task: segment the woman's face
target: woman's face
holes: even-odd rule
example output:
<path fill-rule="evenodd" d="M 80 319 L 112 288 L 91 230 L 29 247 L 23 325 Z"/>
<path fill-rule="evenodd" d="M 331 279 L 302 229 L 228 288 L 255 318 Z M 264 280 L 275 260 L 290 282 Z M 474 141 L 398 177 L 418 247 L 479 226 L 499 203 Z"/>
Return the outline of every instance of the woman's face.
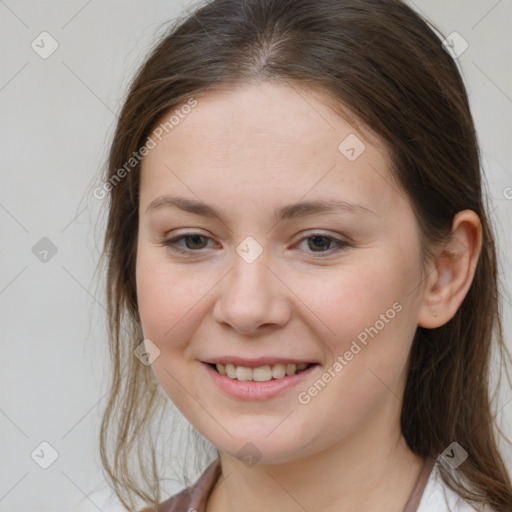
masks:
<path fill-rule="evenodd" d="M 349 440 L 353 443 L 363 432 L 375 439 L 400 431 L 398 422 L 410 348 L 418 322 L 422 289 L 419 233 L 411 207 L 392 180 L 385 151 L 363 139 L 354 128 L 322 103 L 320 94 L 301 88 L 267 83 L 237 89 L 210 91 L 196 98 L 196 107 L 182 110 L 177 124 L 150 149 L 142 164 L 136 275 L 138 301 L 144 336 L 161 351 L 151 366 L 163 389 L 192 424 L 221 451 L 237 456 L 251 455 L 263 462 L 283 462 L 315 454 Z M 218 374 L 207 362 L 235 363 L 238 357 L 243 368 L 230 368 L 242 381 Z M 290 362 L 316 364 L 298 375 L 281 377 Z M 329 208 L 306 206 L 301 203 L 327 203 Z M 178 238 L 171 246 L 164 242 Z"/>

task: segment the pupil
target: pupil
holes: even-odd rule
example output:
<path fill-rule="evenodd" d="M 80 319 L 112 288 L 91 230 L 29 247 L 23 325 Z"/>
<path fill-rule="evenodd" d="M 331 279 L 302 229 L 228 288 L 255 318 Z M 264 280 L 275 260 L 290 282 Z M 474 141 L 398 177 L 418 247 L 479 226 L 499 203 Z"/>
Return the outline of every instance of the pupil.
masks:
<path fill-rule="evenodd" d="M 327 247 L 329 244 L 329 240 L 324 236 L 315 236 L 311 238 L 314 240 L 314 247 L 319 248 L 321 248 L 326 243 L 322 244 L 322 240 L 325 242 L 327 242 Z"/>
<path fill-rule="evenodd" d="M 203 237 L 200 235 L 191 235 L 186 238 L 190 241 L 192 238 L 192 244 L 200 243 L 200 239 Z"/>

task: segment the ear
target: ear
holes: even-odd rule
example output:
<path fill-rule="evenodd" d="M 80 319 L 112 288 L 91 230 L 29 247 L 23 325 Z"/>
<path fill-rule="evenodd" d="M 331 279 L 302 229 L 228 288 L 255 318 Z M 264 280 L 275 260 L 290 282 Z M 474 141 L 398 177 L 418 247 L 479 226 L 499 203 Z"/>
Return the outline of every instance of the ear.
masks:
<path fill-rule="evenodd" d="M 418 325 L 427 328 L 435 328 L 443 325 L 453 318 L 464 299 L 471 285 L 481 250 L 482 240 L 482 231 L 480 219 L 473 210 L 464 210 L 459 212 L 454 216 L 450 238 L 442 247 L 435 261 L 431 265 L 426 278 L 421 305 L 418 314 Z"/>

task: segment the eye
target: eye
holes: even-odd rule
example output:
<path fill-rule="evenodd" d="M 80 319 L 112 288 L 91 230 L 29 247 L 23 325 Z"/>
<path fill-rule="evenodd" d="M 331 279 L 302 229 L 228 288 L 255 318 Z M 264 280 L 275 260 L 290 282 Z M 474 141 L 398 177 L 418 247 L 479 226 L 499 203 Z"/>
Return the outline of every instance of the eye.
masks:
<path fill-rule="evenodd" d="M 311 250 L 311 252 L 316 253 L 320 258 L 325 253 L 329 254 L 343 250 L 351 246 L 345 241 L 319 233 L 316 233 L 300 240 L 300 244 L 308 240 L 308 246 Z M 181 253 L 199 252 L 201 249 L 205 249 L 210 238 L 198 233 L 189 233 L 169 239 L 162 243 L 172 250 Z M 178 244 L 184 241 L 185 247 Z"/>
<path fill-rule="evenodd" d="M 168 240 L 164 241 L 164 245 L 169 247 L 171 250 L 182 253 L 195 252 L 199 249 L 204 249 L 204 242 L 201 241 L 201 239 L 206 240 L 211 240 L 205 236 L 198 233 L 189 233 L 187 234 L 181 235 Z M 182 246 L 178 246 L 178 242 L 181 242 L 182 240 L 185 241 L 185 248 Z"/>
<path fill-rule="evenodd" d="M 324 253 L 332 254 L 332 252 L 337 252 L 346 249 L 351 245 L 348 242 L 332 237 L 320 233 L 316 233 L 304 238 L 300 241 L 301 243 L 307 241 L 307 246 L 311 249 L 313 253 L 317 253 L 318 256 L 322 257 Z M 333 243 L 334 247 L 331 247 Z M 328 249 L 326 250 L 320 250 L 322 249 Z"/>

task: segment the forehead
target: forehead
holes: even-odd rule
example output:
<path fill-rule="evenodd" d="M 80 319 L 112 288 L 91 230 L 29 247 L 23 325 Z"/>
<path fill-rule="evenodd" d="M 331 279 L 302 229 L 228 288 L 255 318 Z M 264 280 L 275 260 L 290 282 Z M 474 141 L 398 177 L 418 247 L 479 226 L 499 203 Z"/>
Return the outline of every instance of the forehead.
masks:
<path fill-rule="evenodd" d="M 211 149 L 211 145 L 229 147 L 236 144 L 236 149 L 242 151 L 255 150 L 263 156 L 264 151 L 280 152 L 278 150 L 291 150 L 290 145 L 300 141 L 301 145 L 295 147 L 294 152 L 298 154 L 305 148 L 312 146 L 328 151 L 337 150 L 338 142 L 356 130 L 350 123 L 327 107 L 325 103 L 328 97 L 322 91 L 297 85 L 286 85 L 279 83 L 264 82 L 256 85 L 239 85 L 231 88 L 221 87 L 207 91 L 196 97 L 197 105 L 188 115 L 182 116 L 178 124 L 168 133 L 162 135 L 165 139 L 177 134 L 193 142 L 199 139 L 210 145 L 206 149 Z M 164 124 L 170 113 L 165 113 L 157 124 Z M 264 148 L 258 146 L 259 141 L 272 143 Z"/>
<path fill-rule="evenodd" d="M 269 198 L 276 190 L 295 201 L 307 193 L 313 200 L 315 193 L 322 195 L 328 190 L 339 190 L 362 199 L 376 201 L 384 209 L 397 199 L 392 196 L 400 194 L 389 172 L 389 155 L 382 144 L 375 145 L 376 138 L 372 136 L 372 144 L 346 120 L 325 104 L 325 96 L 319 91 L 273 83 L 212 90 L 195 97 L 197 105 L 180 116 L 179 122 L 163 133 L 155 148 L 144 158 L 142 166 L 141 195 L 153 195 L 172 180 L 170 169 L 196 187 L 219 190 L 228 186 L 230 192 L 251 193 L 253 197 Z M 162 116 L 156 126 L 166 122 L 179 106 Z"/>

